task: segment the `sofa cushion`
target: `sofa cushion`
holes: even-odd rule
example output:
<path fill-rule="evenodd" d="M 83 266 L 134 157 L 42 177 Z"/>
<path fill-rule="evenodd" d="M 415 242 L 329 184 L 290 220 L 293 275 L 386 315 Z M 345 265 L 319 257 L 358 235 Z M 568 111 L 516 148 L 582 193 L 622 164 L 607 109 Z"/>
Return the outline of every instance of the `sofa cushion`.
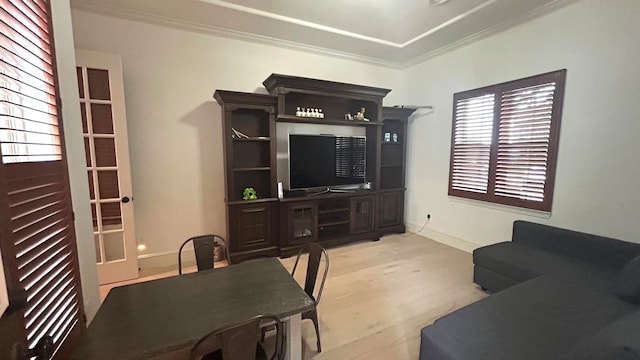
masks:
<path fill-rule="evenodd" d="M 518 282 L 525 281 L 544 274 L 555 274 L 574 275 L 578 278 L 588 278 L 591 285 L 603 288 L 610 287 L 617 270 L 610 268 L 597 267 L 590 263 L 513 242 L 503 242 L 476 249 L 473 253 L 473 263 L 477 265 L 512 279 Z"/>
<path fill-rule="evenodd" d="M 601 348 L 591 351 L 585 354 L 582 354 L 570 360 L 640 360 L 640 356 L 637 352 L 632 349 L 627 347 L 606 346 Z"/>
<path fill-rule="evenodd" d="M 640 303 L 640 255 L 629 262 L 620 272 L 617 279 L 615 289 L 615 293 L 622 298 L 633 303 Z"/>
<path fill-rule="evenodd" d="M 559 275 L 539 277 L 512 287 L 436 320 L 433 326 L 422 334 L 421 359 L 525 360 L 554 359 L 568 350 L 572 345 L 601 328 L 633 311 L 636 307 L 632 304 L 621 300 L 611 292 L 603 291 L 586 286 L 589 282 Z M 436 357 L 431 357 L 431 352 L 441 354 Z M 438 344 L 436 348 L 428 344 Z"/>
<path fill-rule="evenodd" d="M 620 269 L 624 267 L 626 263 L 635 257 L 640 255 L 640 244 L 628 242 L 580 232 L 520 220 L 514 222 L 512 237 L 513 242 L 533 247 L 587 262 L 600 266 Z"/>
<path fill-rule="evenodd" d="M 612 323 L 583 339 L 572 347 L 562 358 L 562 360 L 614 360 L 640 360 L 640 311 L 635 311 Z"/>

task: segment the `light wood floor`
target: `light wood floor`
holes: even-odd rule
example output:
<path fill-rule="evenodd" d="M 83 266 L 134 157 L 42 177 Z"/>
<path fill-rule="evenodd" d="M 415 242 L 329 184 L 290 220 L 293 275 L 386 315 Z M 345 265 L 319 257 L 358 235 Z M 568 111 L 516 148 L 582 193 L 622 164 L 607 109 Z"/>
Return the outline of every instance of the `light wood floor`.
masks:
<path fill-rule="evenodd" d="M 330 270 L 318 310 L 323 353 L 316 353 L 315 334 L 311 321 L 305 320 L 302 327 L 304 359 L 368 359 L 417 359 L 419 350 L 419 333 L 421 328 L 432 323 L 437 318 L 487 296 L 472 281 L 472 262 L 469 254 L 414 234 L 389 235 L 376 242 L 364 242 L 328 249 L 330 260 Z M 296 280 L 303 285 L 305 266 L 296 271 Z M 292 269 L 295 257 L 280 260 L 288 269 Z M 153 277 L 171 276 L 174 272 L 167 272 Z M 111 288 L 121 284 L 110 284 Z M 143 278 L 136 281 L 143 281 L 149 278 Z M 304 258 L 301 263 L 306 264 Z"/>

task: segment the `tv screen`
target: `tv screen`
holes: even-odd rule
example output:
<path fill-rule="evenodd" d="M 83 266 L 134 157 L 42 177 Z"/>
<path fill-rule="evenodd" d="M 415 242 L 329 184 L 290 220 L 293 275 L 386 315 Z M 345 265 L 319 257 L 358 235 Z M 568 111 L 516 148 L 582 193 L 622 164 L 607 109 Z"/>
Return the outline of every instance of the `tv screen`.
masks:
<path fill-rule="evenodd" d="M 334 187 L 338 188 L 350 185 L 360 185 L 365 182 L 366 170 L 366 138 L 362 136 L 309 135 L 299 135 L 289 134 L 289 172 L 290 189 L 316 188 L 323 187 L 330 188 Z"/>

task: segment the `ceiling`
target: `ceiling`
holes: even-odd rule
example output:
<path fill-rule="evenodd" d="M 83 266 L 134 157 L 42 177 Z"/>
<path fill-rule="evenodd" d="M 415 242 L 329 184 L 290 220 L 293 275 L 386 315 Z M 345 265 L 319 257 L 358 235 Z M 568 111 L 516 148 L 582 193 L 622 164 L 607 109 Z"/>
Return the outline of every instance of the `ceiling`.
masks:
<path fill-rule="evenodd" d="M 431 0 L 330 0 L 314 1 L 292 0 L 71 0 L 72 8 L 116 17 L 231 37 L 324 53 L 401 68 L 555 10 L 577 0 L 450 0 L 440 5 L 431 4 Z"/>

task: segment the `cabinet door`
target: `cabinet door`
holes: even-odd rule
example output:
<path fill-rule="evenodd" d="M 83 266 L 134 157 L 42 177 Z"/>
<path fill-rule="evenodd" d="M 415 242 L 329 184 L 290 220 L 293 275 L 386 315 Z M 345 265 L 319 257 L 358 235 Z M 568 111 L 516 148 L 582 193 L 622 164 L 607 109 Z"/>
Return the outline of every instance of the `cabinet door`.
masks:
<path fill-rule="evenodd" d="M 287 205 L 287 212 L 288 244 L 299 244 L 311 241 L 315 241 L 317 238 L 317 207 L 315 203 L 310 203 L 298 203 Z"/>
<path fill-rule="evenodd" d="M 230 248 L 231 252 L 239 252 L 264 249 L 275 245 L 272 234 L 273 212 L 271 203 L 264 202 L 244 205 L 233 205 L 229 207 L 230 220 Z"/>
<path fill-rule="evenodd" d="M 362 197 L 355 197 L 351 199 L 351 232 L 352 234 L 365 232 L 374 230 L 375 200 L 375 196 L 364 196 Z"/>
<path fill-rule="evenodd" d="M 404 209 L 404 192 L 388 192 L 379 194 L 379 207 L 378 211 L 379 225 L 380 228 L 399 226 L 403 225 Z"/>

